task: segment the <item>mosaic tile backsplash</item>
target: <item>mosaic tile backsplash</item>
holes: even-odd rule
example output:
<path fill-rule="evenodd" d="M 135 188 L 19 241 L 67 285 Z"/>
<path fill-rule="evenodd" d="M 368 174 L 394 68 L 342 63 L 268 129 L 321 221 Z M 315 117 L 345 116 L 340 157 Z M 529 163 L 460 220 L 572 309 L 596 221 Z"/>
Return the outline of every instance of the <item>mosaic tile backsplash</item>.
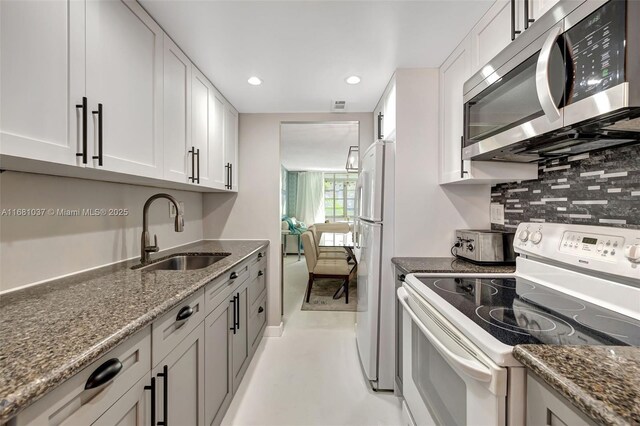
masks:
<path fill-rule="evenodd" d="M 514 230 L 520 222 L 544 222 L 623 227 L 640 229 L 640 144 L 599 151 L 547 162 L 540 165 L 538 180 L 523 181 L 496 185 L 491 190 L 491 202 L 505 205 L 505 225 L 491 225 L 494 230 Z"/>

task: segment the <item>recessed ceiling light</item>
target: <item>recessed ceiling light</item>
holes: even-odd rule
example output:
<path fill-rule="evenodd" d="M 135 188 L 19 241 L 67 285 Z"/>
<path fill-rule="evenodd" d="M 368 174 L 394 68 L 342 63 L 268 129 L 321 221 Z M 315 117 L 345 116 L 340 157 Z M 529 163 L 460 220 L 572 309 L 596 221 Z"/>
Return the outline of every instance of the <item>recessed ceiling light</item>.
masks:
<path fill-rule="evenodd" d="M 354 75 L 352 76 L 351 76 L 346 79 L 346 83 L 353 85 L 360 83 L 361 80 L 359 76 Z"/>
<path fill-rule="evenodd" d="M 253 76 L 248 79 L 248 83 L 252 85 L 257 86 L 261 84 L 262 84 L 262 80 L 259 78 L 255 76 Z"/>

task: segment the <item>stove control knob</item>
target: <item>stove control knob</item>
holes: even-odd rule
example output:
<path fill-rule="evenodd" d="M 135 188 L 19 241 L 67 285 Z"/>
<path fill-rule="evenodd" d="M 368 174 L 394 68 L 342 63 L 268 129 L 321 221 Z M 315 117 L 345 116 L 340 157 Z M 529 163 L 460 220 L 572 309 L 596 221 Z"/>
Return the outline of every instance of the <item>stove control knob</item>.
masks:
<path fill-rule="evenodd" d="M 530 239 L 533 244 L 539 244 L 542 239 L 542 234 L 540 231 L 536 231 L 531 235 Z"/>
<path fill-rule="evenodd" d="M 530 232 L 527 230 L 523 230 L 519 233 L 518 237 L 520 241 L 525 242 L 529 239 Z"/>
<path fill-rule="evenodd" d="M 629 259 L 631 262 L 636 263 L 640 263 L 640 244 L 631 244 L 633 245 L 626 246 L 624 249 L 624 253 L 628 260 Z"/>

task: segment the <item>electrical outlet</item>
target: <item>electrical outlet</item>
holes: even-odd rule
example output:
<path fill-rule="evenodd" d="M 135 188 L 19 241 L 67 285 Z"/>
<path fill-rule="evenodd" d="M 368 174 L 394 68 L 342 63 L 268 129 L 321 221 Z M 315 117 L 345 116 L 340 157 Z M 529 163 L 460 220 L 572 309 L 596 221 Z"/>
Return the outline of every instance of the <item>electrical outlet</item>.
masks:
<path fill-rule="evenodd" d="M 175 217 L 177 213 L 174 205 L 170 202 L 168 202 L 169 208 L 169 212 L 170 218 L 174 218 Z M 181 209 L 183 213 L 184 215 L 184 202 L 179 202 L 180 209 Z"/>
<path fill-rule="evenodd" d="M 504 205 L 497 203 L 492 203 L 490 206 L 490 222 L 493 224 L 504 225 Z"/>

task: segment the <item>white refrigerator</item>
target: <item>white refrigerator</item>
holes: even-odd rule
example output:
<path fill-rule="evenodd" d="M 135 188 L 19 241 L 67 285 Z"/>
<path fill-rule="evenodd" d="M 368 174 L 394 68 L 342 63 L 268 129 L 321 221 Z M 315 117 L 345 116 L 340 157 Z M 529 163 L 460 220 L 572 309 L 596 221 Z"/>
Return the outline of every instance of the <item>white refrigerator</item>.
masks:
<path fill-rule="evenodd" d="M 393 390 L 394 382 L 394 323 L 395 319 L 394 310 L 395 305 L 393 271 L 391 260 L 394 250 L 393 225 L 394 207 L 393 186 L 395 146 L 393 142 L 378 140 L 363 153 L 357 187 L 358 215 L 356 222 L 356 254 L 358 266 L 356 337 L 359 356 L 364 372 L 373 389 L 380 390 Z"/>

